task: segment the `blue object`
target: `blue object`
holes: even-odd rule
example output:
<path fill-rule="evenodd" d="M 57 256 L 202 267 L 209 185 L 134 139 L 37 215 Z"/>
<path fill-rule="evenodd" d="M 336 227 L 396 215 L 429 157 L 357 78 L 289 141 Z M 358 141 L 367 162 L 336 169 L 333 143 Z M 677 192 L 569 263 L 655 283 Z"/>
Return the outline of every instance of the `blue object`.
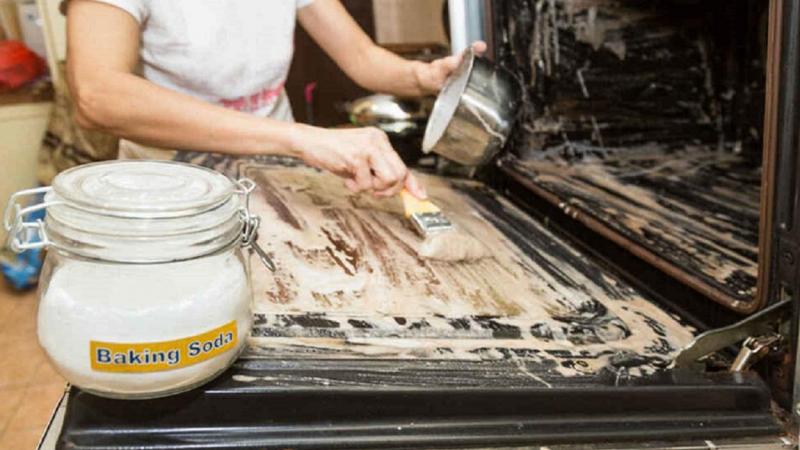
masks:
<path fill-rule="evenodd" d="M 14 259 L 10 261 L 0 261 L 0 268 L 4 277 L 15 289 L 22 290 L 31 289 L 36 285 L 43 262 L 41 249 L 26 250 L 16 255 Z M 45 214 L 45 209 L 33 212 L 28 216 L 29 220 L 44 220 Z M 41 200 L 42 195 L 37 197 L 37 202 Z M 38 241 L 38 235 L 33 241 Z"/>

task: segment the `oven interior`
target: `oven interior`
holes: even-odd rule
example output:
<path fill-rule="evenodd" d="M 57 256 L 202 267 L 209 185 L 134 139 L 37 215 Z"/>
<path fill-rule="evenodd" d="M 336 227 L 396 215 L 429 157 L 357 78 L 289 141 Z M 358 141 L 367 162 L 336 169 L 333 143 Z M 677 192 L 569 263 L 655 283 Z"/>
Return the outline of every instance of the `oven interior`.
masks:
<path fill-rule="evenodd" d="M 768 20 L 768 1 L 708 1 L 514 0 L 495 3 L 495 48 L 497 60 L 518 74 L 526 89 L 524 107 L 502 165 L 503 171 L 599 234 L 625 247 L 628 251 L 724 307 L 741 314 L 752 313 L 765 305 L 758 288 L 760 202 Z"/>

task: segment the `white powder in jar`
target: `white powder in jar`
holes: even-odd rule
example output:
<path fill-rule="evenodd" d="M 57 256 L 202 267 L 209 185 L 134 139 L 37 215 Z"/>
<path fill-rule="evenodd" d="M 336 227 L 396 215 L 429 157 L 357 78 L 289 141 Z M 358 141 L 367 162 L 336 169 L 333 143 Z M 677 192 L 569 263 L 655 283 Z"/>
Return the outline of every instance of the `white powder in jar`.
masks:
<path fill-rule="evenodd" d="M 184 390 L 205 382 L 229 366 L 246 342 L 251 326 L 251 292 L 245 265 L 237 249 L 200 259 L 164 264 L 116 264 L 68 259 L 56 254 L 48 254 L 48 265 L 54 269 L 49 282 L 42 287 L 38 318 L 38 331 L 40 343 L 63 376 L 79 387 L 106 395 L 143 397 L 160 395 Z M 237 321 L 237 340 L 234 346 L 212 358 L 192 365 L 167 370 L 131 373 L 96 371 L 91 366 L 90 341 L 122 343 L 146 343 L 170 341 L 195 336 L 232 322 Z"/>

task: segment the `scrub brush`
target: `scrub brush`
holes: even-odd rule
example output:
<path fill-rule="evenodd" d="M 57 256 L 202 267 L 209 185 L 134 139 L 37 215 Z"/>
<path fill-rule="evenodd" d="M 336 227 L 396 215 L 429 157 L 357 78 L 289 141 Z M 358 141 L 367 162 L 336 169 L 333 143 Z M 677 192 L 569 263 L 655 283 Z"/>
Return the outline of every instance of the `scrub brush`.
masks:
<path fill-rule="evenodd" d="M 453 225 L 447 217 L 441 212 L 440 208 L 428 200 L 419 200 L 404 188 L 400 194 L 403 202 L 405 215 L 411 222 L 418 234 L 424 238 L 428 237 L 433 234 L 435 234 L 453 229 Z"/>

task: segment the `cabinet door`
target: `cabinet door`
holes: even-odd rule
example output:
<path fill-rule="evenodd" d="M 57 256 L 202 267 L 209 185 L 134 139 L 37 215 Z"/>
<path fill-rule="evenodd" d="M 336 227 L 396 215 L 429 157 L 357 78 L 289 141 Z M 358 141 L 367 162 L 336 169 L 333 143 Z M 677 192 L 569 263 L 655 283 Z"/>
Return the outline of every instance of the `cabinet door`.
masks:
<path fill-rule="evenodd" d="M 47 102 L 4 106 L 0 108 L 0 162 L 0 206 L 4 207 L 11 194 L 19 190 L 33 187 L 37 185 L 36 172 L 37 157 L 42 137 L 46 129 L 52 103 Z M 6 234 L 5 230 L 0 226 L 0 244 L 5 242 Z"/>
<path fill-rule="evenodd" d="M 54 79 L 59 76 L 57 69 L 57 63 L 64 60 L 66 56 L 66 17 L 60 13 L 59 6 L 62 0 L 37 0 L 37 4 L 40 10 L 40 14 L 43 22 L 44 35 L 48 56 L 48 64 L 52 75 Z"/>

